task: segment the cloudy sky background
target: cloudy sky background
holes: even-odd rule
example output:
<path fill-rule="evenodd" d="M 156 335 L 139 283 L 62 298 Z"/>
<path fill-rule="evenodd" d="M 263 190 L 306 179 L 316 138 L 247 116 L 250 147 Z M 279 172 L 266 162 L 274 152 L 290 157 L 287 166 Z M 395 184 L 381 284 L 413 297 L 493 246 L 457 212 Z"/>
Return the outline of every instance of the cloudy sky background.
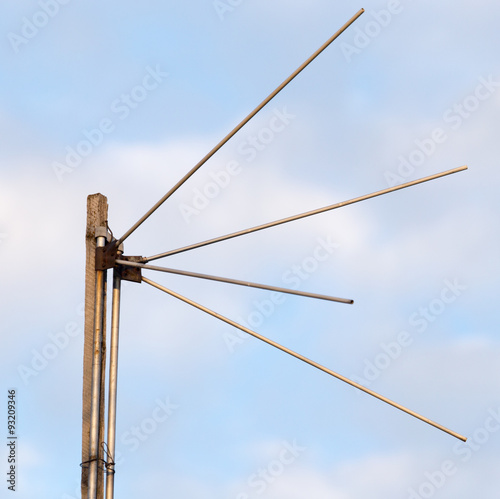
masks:
<path fill-rule="evenodd" d="M 500 441 L 499 324 L 498 138 L 500 101 L 498 55 L 500 6 L 495 2 L 367 1 L 359 6 L 346 1 L 213 2 L 209 0 L 85 3 L 72 0 L 55 4 L 41 1 L 5 2 L 1 18 L 0 211 L 2 382 L 4 415 L 7 388 L 18 389 L 19 453 L 18 498 L 79 498 L 86 196 L 98 192 L 108 196 L 110 228 L 119 237 L 214 145 L 362 6 L 367 12 L 125 242 L 125 254 L 150 255 L 351 198 L 466 164 L 468 171 L 311 218 L 161 260 L 156 264 L 287 287 L 299 267 L 299 289 L 355 299 L 352 306 L 288 296 L 270 311 L 270 292 L 160 274 L 145 275 L 237 321 L 253 322 L 259 332 L 470 438 L 467 445 L 267 346 L 144 284 L 123 284 L 118 395 L 116 497 L 249 498 L 384 499 L 497 497 Z M 236 161 L 236 175 L 194 215 L 183 215 L 196 196 Z M 69 149 L 75 149 L 104 122 L 108 130 L 77 165 L 64 167 Z M 279 114 L 289 118 L 256 154 L 249 154 L 252 137 L 270 137 L 266 130 Z M 159 81 L 145 92 L 136 88 L 153 69 Z M 173 408 L 166 421 L 154 421 L 164 403 Z M 313 260 L 321 244 L 330 250 L 322 261 Z M 402 170 L 402 162 L 416 159 L 419 164 Z M 427 145 L 428 154 L 420 153 L 418 143 Z"/>

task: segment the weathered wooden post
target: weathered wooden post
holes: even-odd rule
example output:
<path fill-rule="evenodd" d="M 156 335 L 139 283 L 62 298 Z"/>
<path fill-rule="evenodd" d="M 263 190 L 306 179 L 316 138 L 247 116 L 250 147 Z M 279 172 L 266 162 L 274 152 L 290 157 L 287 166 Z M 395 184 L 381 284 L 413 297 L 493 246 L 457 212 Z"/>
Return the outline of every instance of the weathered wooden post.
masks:
<path fill-rule="evenodd" d="M 81 495 L 82 499 L 102 499 L 104 487 L 102 465 L 104 461 L 102 442 L 104 438 L 104 414 L 106 339 L 105 321 L 106 315 L 106 270 L 95 270 L 96 247 L 106 245 L 108 204 L 106 197 L 101 194 L 88 195 L 87 202 L 86 248 L 85 297 L 83 379 L 82 414 L 82 468 Z"/>

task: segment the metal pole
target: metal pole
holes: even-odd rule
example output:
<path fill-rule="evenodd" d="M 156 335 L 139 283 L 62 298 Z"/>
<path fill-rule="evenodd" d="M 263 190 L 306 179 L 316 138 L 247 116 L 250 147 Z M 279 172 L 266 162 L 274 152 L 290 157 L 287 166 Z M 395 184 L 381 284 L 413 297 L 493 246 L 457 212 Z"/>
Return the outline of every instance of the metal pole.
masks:
<path fill-rule="evenodd" d="M 251 228 L 243 230 L 177 249 L 169 251 L 152 256 L 143 258 L 142 262 L 148 262 L 212 244 L 272 227 L 311 216 L 329 211 L 376 197 L 439 178 L 466 170 L 467 166 L 460 167 L 412 181 L 396 186 L 388 188 L 372 193 L 314 210 Z"/>
<path fill-rule="evenodd" d="M 338 37 L 365 12 L 361 9 L 350 19 L 297 69 L 284 81 L 267 97 L 245 118 L 230 132 L 176 184 L 140 219 L 119 239 L 118 244 L 123 242 L 181 186 L 202 166 L 220 149 L 245 125 L 282 90 Z"/>
<path fill-rule="evenodd" d="M 118 351 L 119 339 L 119 325 L 120 303 L 121 281 L 121 270 L 114 267 L 113 276 L 112 304 L 111 323 L 111 329 L 109 367 L 109 388 L 108 411 L 107 445 L 108 451 L 108 458 L 113 461 L 107 465 L 106 482 L 106 499 L 113 499 L 114 495 L 114 481 L 115 465 L 114 461 L 115 455 L 116 414 L 117 392 Z"/>
<path fill-rule="evenodd" d="M 104 308 L 105 284 L 105 271 L 97 270 L 96 275 L 95 316 L 94 325 L 92 377 L 91 400 L 91 419 L 90 424 L 89 467 L 88 490 L 88 499 L 97 499 L 98 470 L 100 431 L 100 413 L 102 362 L 102 344 L 104 323 L 105 319 Z M 96 247 L 104 247 L 106 243 L 106 236 L 101 234 L 102 227 L 96 228 Z"/>
<path fill-rule="evenodd" d="M 234 321 L 195 302 L 157 283 L 142 276 L 142 281 L 147 283 L 156 288 L 216 318 L 245 332 L 270 345 L 312 366 L 354 387 L 396 408 L 438 429 L 462 441 L 467 441 L 465 437 L 413 411 L 367 388 L 362 385 L 347 378 L 294 351 L 275 342 L 246 327 L 239 324 Z"/>

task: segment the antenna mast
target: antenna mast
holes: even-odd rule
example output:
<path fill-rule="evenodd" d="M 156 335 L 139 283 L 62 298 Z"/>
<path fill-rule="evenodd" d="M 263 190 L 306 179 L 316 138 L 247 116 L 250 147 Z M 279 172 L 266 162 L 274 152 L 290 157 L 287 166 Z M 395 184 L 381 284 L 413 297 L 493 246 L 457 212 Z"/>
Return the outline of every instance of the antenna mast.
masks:
<path fill-rule="evenodd" d="M 465 442 L 465 437 L 321 365 L 316 362 L 273 341 L 143 276 L 142 271 L 155 271 L 287 293 L 348 304 L 352 304 L 353 300 L 281 288 L 273 286 L 182 270 L 148 265 L 151 261 L 198 248 L 332 210 L 466 170 L 466 166 L 457 168 L 297 215 L 148 257 L 123 255 L 123 242 L 207 161 L 322 52 L 363 13 L 362 8 L 215 146 L 142 217 L 118 239 L 113 238 L 107 223 L 108 206 L 106 197 L 100 194 L 89 195 L 87 202 L 84 359 L 83 368 L 82 442 L 82 480 L 81 485 L 82 499 L 104 499 L 104 472 L 106 472 L 106 499 L 114 499 L 114 469 L 117 385 L 119 312 L 120 308 L 120 288 L 122 279 L 138 283 L 144 282 L 218 319 L 223 321 L 296 358 L 384 402 Z M 108 269 L 113 269 L 113 280 L 110 353 L 108 419 L 106 443 L 104 438 L 106 339 L 106 277 Z"/>

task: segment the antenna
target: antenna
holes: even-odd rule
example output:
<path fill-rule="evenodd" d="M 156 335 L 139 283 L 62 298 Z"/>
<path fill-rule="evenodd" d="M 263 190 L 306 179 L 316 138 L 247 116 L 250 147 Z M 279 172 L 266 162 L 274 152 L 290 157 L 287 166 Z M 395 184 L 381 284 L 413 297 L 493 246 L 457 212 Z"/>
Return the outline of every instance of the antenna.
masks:
<path fill-rule="evenodd" d="M 468 166 L 464 166 L 405 183 L 400 185 L 385 189 L 369 194 L 322 208 L 286 218 L 230 234 L 174 250 L 169 251 L 141 259 L 145 262 L 147 262 L 173 255 L 229 239 L 286 223 L 329 211 L 352 204 L 412 186 L 442 177 L 455 173 L 466 170 Z"/>
<path fill-rule="evenodd" d="M 407 408 L 337 373 L 277 343 L 235 322 L 167 288 L 142 276 L 142 281 L 147 283 L 156 288 L 230 325 L 245 332 L 270 345 L 310 365 L 380 400 L 406 413 L 443 431 L 465 442 L 465 438 L 457 433 L 450 430 L 439 424 L 434 422 Z"/>
<path fill-rule="evenodd" d="M 349 20 L 333 35 L 296 70 L 251 112 L 208 153 L 176 184 L 140 219 L 117 241 L 119 245 L 127 238 L 148 218 L 181 186 L 202 166 L 246 124 L 262 109 L 280 92 L 320 54 L 337 38 L 364 13 L 364 9 L 361 9 Z"/>
<path fill-rule="evenodd" d="M 345 304 L 354 304 L 352 299 L 323 295 L 188 271 L 150 265 L 149 262 L 297 220 L 326 212 L 440 178 L 466 170 L 467 166 L 460 167 L 310 211 L 147 257 L 123 255 L 123 242 L 145 222 L 152 214 L 265 106 L 337 38 L 364 13 L 362 8 L 350 19 L 295 71 L 235 127 L 186 174 L 144 215 L 118 239 L 114 238 L 108 226 L 106 198 L 100 194 L 89 196 L 87 205 L 86 260 L 86 287 L 82 448 L 82 496 L 91 499 L 104 499 L 104 473 L 105 475 L 105 499 L 114 499 L 116 409 L 120 305 L 122 280 L 147 284 L 256 338 L 271 346 L 356 388 L 462 441 L 466 441 L 465 437 L 409 409 L 278 343 L 143 276 L 142 271 L 161 272 L 284 293 Z M 106 344 L 106 281 L 108 269 L 113 269 L 111 324 L 107 426 L 107 435 L 104 439 L 104 399 Z"/>

